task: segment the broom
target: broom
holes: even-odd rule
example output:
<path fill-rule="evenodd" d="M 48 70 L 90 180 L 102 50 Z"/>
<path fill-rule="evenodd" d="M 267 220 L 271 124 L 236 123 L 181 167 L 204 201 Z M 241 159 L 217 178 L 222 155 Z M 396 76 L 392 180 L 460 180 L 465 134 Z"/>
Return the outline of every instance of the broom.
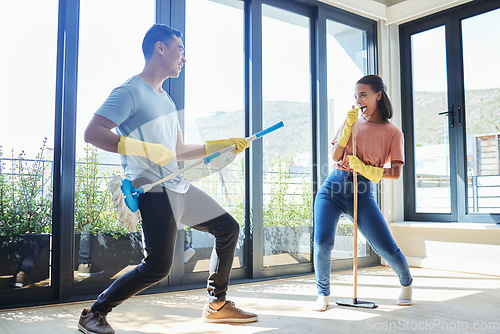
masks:
<path fill-rule="evenodd" d="M 353 230 L 354 238 L 354 243 L 353 266 L 353 298 L 340 298 L 336 300 L 336 304 L 342 306 L 358 307 L 363 308 L 368 308 L 372 309 L 377 307 L 376 303 L 365 301 L 361 301 L 357 299 L 357 231 L 358 209 L 358 200 L 357 177 L 357 172 L 353 171 L 354 202 L 353 209 L 354 231 Z M 356 156 L 356 140 L 355 123 L 353 123 L 352 128 L 352 135 L 353 155 Z"/>
<path fill-rule="evenodd" d="M 127 179 L 123 179 L 120 175 L 115 174 L 108 183 L 108 190 L 112 195 L 112 199 L 113 205 L 118 213 L 119 220 L 120 224 L 132 230 L 136 228 L 137 224 L 140 220 L 140 214 L 138 210 L 138 196 L 149 191 L 154 187 L 179 175 L 184 173 L 193 168 L 202 164 L 208 164 L 214 159 L 225 153 L 235 149 L 235 145 L 232 145 L 205 157 L 197 160 L 191 164 L 155 182 L 143 185 L 137 189 L 134 188 L 131 181 Z M 246 139 L 251 142 L 263 136 L 284 126 L 283 122 L 279 122 L 274 125 L 254 134 Z"/>

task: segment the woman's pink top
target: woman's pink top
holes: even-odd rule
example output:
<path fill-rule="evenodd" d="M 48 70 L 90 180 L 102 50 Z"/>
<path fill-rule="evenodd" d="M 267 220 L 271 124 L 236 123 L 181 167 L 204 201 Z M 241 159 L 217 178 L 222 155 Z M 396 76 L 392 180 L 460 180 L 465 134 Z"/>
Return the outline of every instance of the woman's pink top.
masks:
<path fill-rule="evenodd" d="M 388 161 L 400 161 L 404 163 L 404 140 L 402 131 L 390 122 L 379 124 L 371 123 L 361 118 L 355 123 L 356 139 L 356 148 L 358 158 L 366 164 L 376 167 L 383 167 Z M 334 162 L 334 167 L 339 170 L 350 171 L 349 162 L 347 155 L 352 155 L 353 151 L 352 146 L 352 133 L 340 162 Z M 336 135 L 332 145 L 335 144 L 341 133 L 344 125 L 343 124 Z"/>

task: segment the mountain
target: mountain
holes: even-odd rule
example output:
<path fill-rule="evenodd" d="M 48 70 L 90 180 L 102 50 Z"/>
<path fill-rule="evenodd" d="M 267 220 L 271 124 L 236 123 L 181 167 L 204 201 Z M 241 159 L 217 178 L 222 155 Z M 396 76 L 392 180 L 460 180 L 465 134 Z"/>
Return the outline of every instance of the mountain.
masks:
<path fill-rule="evenodd" d="M 415 137 L 415 142 L 420 145 L 424 144 L 442 144 L 447 142 L 447 136 L 443 136 L 448 129 L 448 124 L 446 116 L 437 114 L 448 110 L 445 92 L 415 92 L 414 97 L 414 105 L 415 111 L 414 115 Z M 500 133 L 500 89 L 485 89 L 483 90 L 468 90 L 465 95 L 466 107 L 466 120 L 467 134 L 470 135 Z M 457 105 L 453 108 L 457 111 Z"/>
<path fill-rule="evenodd" d="M 265 148 L 287 156 L 310 152 L 311 115 L 310 104 L 305 102 L 271 101 L 263 103 L 264 128 L 281 121 L 285 122 L 285 127 L 268 136 L 264 137 Z M 438 116 L 439 112 L 446 111 L 446 94 L 442 92 L 415 92 L 414 99 L 415 110 L 414 121 L 416 131 L 415 138 L 417 144 L 442 144 L 448 141 L 443 134 L 448 131 L 446 116 Z M 466 90 L 467 133 L 472 134 L 500 133 L 500 89 L 485 89 L 483 90 Z M 239 136 L 243 136 L 244 122 L 244 111 L 219 112 L 213 113 L 210 117 L 198 118 L 196 125 L 189 125 L 196 128 L 203 140 Z M 331 99 L 328 106 L 334 106 Z M 330 129 L 330 133 L 338 129 Z"/>

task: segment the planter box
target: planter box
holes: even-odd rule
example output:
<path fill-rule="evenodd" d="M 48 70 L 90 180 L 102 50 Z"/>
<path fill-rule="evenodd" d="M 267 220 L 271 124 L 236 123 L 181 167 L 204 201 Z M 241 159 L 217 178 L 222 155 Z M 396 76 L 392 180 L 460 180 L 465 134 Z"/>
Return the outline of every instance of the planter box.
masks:
<path fill-rule="evenodd" d="M 89 234 L 75 234 L 75 249 L 74 256 L 75 284 L 87 283 L 113 279 L 117 278 L 137 265 L 142 261 L 143 257 L 142 236 L 140 232 L 134 232 L 115 238 L 109 234 L 98 233 L 97 235 L 90 235 L 91 251 L 91 262 L 104 271 L 102 274 L 82 278 L 77 276 L 77 272 L 79 263 L 79 252 L 81 239 Z"/>
<path fill-rule="evenodd" d="M 141 233 L 135 232 L 114 239 L 111 235 L 99 233 L 90 237 L 91 249 L 91 262 L 104 271 L 102 274 L 88 277 L 78 277 L 77 273 L 79 262 L 79 255 L 81 234 L 75 234 L 74 271 L 75 285 L 93 283 L 117 278 L 141 262 L 143 258 L 142 237 Z M 23 236 L 21 240 L 9 243 L 6 247 L 0 247 L 0 289 L 11 289 L 7 282 L 17 271 L 20 263 L 28 257 L 34 259 L 32 269 L 25 281 L 25 286 L 43 286 L 49 283 L 50 265 L 50 234 L 28 234 Z M 0 245 L 4 244 L 9 239 L 0 236 Z"/>
<path fill-rule="evenodd" d="M 0 252 L 0 289 L 11 289 L 7 282 L 18 270 L 19 265 L 25 260 L 25 262 L 31 258 L 33 262 L 32 268 L 25 281 L 25 285 L 29 285 L 41 282 L 42 286 L 48 283 L 50 268 L 49 260 L 50 256 L 50 234 L 27 234 L 20 237 L 21 239 L 15 242 L 8 243 L 8 237 L 0 237 Z"/>
<path fill-rule="evenodd" d="M 286 226 L 280 227 L 265 227 L 264 230 L 265 248 L 264 255 L 267 255 L 281 253 L 310 253 L 310 235 L 311 227 L 309 226 L 290 227 Z M 196 249 L 201 249 L 206 248 L 211 250 L 214 244 L 214 238 L 211 234 L 193 229 L 189 233 L 192 247 Z M 241 228 L 239 241 L 236 250 L 236 256 L 241 253 L 243 246 L 243 231 Z"/>
<path fill-rule="evenodd" d="M 264 228 L 264 256 L 268 255 L 285 253 L 296 254 L 302 253 L 309 254 L 311 251 L 311 226 L 300 226 L 296 227 L 282 226 L 270 226 Z"/>
<path fill-rule="evenodd" d="M 193 259 L 196 260 L 205 260 L 210 259 L 211 254 L 214 246 L 214 236 L 207 232 L 199 231 L 195 229 L 189 229 L 186 233 L 186 240 L 192 248 L 196 249 L 196 253 Z M 240 230 L 238 242 L 235 251 L 235 257 L 238 257 L 239 264 L 243 265 L 244 261 L 244 229 L 241 228 Z"/>
<path fill-rule="evenodd" d="M 196 249 L 203 248 L 213 248 L 214 244 L 214 240 L 215 238 L 210 233 L 199 231 L 195 229 L 191 229 L 190 232 L 191 242 L 191 246 Z"/>
<path fill-rule="evenodd" d="M 346 236 L 336 235 L 335 238 L 334 247 L 332 251 L 332 258 L 352 258 L 354 254 L 354 243 L 353 236 Z M 358 256 L 363 256 L 367 254 L 367 246 L 366 242 L 358 242 L 357 246 Z"/>

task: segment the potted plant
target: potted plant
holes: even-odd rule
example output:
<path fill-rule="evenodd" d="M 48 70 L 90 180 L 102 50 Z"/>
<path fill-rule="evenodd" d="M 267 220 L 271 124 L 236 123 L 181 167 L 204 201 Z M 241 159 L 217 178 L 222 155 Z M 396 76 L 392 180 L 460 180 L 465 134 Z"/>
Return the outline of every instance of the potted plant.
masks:
<path fill-rule="evenodd" d="M 131 231 L 119 224 L 117 214 L 113 208 L 111 201 L 111 195 L 106 189 L 106 182 L 111 173 L 117 173 L 116 169 L 111 172 L 101 171 L 97 149 L 92 146 L 87 145 L 85 149 L 85 156 L 78 160 L 76 167 L 75 192 L 75 268 L 78 272 L 77 277 L 86 278 L 103 272 L 99 268 L 105 268 L 105 275 L 100 275 L 99 280 L 110 278 L 127 266 L 140 263 L 143 257 L 142 250 L 142 237 L 139 230 Z M 82 264 L 95 266 L 93 271 L 85 271 Z"/>
<path fill-rule="evenodd" d="M 289 196 L 291 180 L 292 178 L 291 168 L 293 161 L 291 157 L 284 162 L 280 156 L 275 163 L 271 163 L 272 174 L 271 178 L 269 198 L 264 209 L 264 238 L 266 242 L 264 244 L 264 255 L 287 253 L 296 255 L 299 261 L 309 261 L 309 259 L 301 259 L 301 254 L 310 254 L 311 212 L 311 192 L 310 185 L 304 176 L 302 179 L 302 189 L 298 200 Z"/>
<path fill-rule="evenodd" d="M 15 275 L 20 271 L 30 274 L 31 280 L 38 281 L 48 278 L 49 259 L 48 252 L 48 246 L 50 241 L 52 198 L 50 169 L 52 164 L 43 158 L 46 144 L 45 138 L 36 159 L 28 159 L 23 150 L 16 158 L 13 150 L 10 158 L 4 158 L 2 150 L 0 146 L 0 271 L 2 276 Z M 18 287 L 22 287 L 24 283 L 18 282 Z"/>

